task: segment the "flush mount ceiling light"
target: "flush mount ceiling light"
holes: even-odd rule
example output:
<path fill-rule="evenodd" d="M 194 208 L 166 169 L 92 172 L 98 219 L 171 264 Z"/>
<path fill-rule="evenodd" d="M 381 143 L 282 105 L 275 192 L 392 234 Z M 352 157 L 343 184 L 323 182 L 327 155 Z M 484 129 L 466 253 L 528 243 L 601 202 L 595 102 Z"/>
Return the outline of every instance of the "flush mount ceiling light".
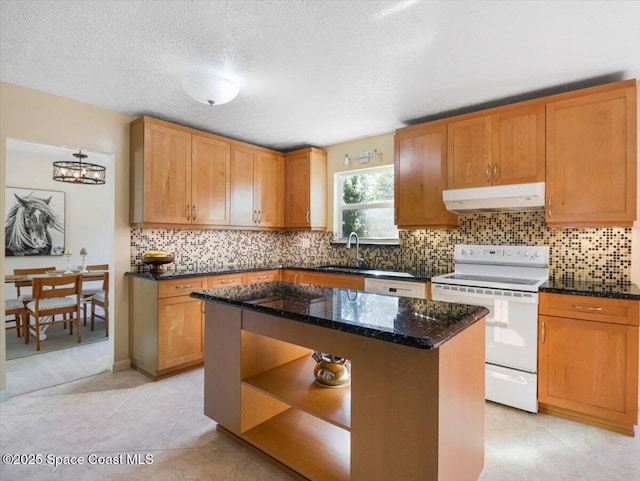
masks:
<path fill-rule="evenodd" d="M 202 75 L 187 78 L 182 81 L 182 87 L 188 95 L 198 102 L 212 106 L 228 103 L 236 97 L 239 91 L 239 87 L 233 82 L 225 78 L 213 75 Z"/>
<path fill-rule="evenodd" d="M 106 167 L 100 165 L 83 162 L 88 156 L 80 151 L 77 153 L 72 154 L 79 161 L 59 161 L 53 163 L 53 180 L 63 182 L 79 184 L 91 184 L 96 185 L 101 184 L 105 184 Z"/>

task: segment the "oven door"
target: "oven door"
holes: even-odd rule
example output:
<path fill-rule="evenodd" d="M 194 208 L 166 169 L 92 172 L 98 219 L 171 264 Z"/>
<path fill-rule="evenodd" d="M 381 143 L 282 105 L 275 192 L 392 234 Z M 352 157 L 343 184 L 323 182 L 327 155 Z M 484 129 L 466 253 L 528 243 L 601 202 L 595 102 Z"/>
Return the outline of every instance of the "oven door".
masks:
<path fill-rule="evenodd" d="M 530 292 L 509 291 L 493 289 L 446 285 L 433 283 L 432 288 L 432 298 L 436 300 L 481 306 L 485 307 L 490 311 L 486 318 L 486 362 L 492 364 L 534 373 L 537 372 L 537 326 L 538 294 Z"/>

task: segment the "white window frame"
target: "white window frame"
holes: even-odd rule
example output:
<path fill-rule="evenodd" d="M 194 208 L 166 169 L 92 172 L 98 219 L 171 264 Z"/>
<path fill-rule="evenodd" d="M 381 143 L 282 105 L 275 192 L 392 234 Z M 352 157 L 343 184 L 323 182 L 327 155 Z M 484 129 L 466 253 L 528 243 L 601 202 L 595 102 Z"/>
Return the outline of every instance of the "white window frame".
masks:
<path fill-rule="evenodd" d="M 377 208 L 394 208 L 395 204 L 394 200 L 363 202 L 355 204 L 343 204 L 343 191 L 341 177 L 375 172 L 378 171 L 390 171 L 394 176 L 394 164 L 382 166 L 336 172 L 334 176 L 334 243 L 347 243 L 347 237 L 340 237 L 341 229 L 342 212 L 346 210 L 379 209 Z M 399 237 L 371 238 L 373 237 L 360 237 L 360 244 L 376 244 L 395 245 L 399 244 Z"/>

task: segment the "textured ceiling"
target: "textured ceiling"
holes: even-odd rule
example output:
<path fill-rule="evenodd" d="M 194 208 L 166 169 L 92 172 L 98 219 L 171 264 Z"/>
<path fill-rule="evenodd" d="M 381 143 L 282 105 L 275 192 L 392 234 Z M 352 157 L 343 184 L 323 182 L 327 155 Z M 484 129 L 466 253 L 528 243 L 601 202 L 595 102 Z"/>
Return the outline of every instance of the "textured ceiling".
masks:
<path fill-rule="evenodd" d="M 149 115 L 281 150 L 308 145 L 323 146 L 392 131 L 413 122 L 478 104 L 493 105 L 507 98 L 525 98 L 533 92 L 547 92 L 640 76 L 640 0 L 616 1 L 249 1 L 24 1 L 0 0 L 0 80 L 137 116 Z M 180 89 L 183 78 L 211 72 L 237 81 L 241 93 L 230 104 L 211 107 L 195 102 Z"/>

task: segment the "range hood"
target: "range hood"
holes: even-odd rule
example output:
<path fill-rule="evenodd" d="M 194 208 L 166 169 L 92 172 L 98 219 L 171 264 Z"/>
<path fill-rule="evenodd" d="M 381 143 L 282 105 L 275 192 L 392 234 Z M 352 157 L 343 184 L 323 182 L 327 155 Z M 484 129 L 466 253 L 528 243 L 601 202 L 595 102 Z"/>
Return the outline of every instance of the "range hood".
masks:
<path fill-rule="evenodd" d="M 443 198 L 446 208 L 450 211 L 459 213 L 514 211 L 520 211 L 543 210 L 545 203 L 545 182 L 531 183 L 484 187 L 447 190 L 443 191 Z"/>

